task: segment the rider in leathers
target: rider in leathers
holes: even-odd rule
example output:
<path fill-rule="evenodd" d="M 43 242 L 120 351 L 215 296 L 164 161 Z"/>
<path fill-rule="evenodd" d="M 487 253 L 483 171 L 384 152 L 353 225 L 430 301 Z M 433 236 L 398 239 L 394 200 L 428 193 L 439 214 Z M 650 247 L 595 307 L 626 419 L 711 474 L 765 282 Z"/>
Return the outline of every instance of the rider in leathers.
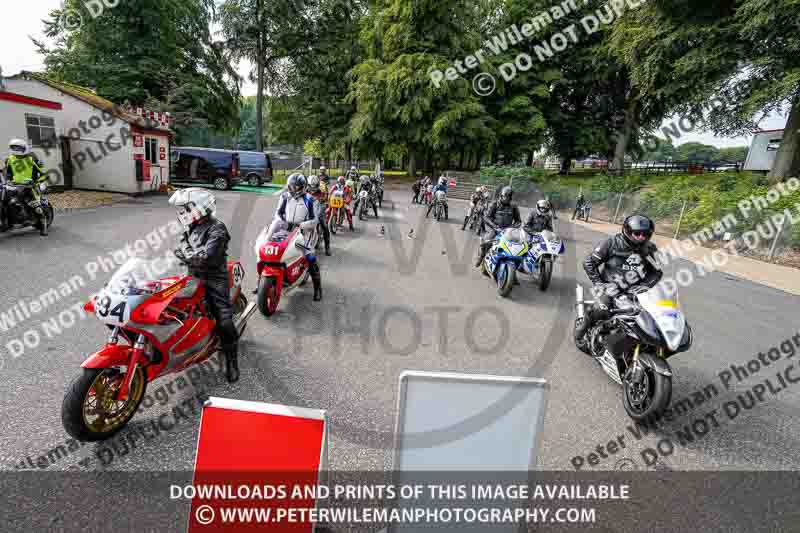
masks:
<path fill-rule="evenodd" d="M 492 202 L 484 216 L 484 223 L 486 226 L 486 231 L 483 236 L 475 266 L 479 268 L 486 254 L 492 246 L 498 231 L 521 223 L 521 216 L 520 211 L 517 205 L 512 203 L 513 195 L 513 191 L 510 186 L 505 186 L 502 190 L 497 201 Z"/>
<path fill-rule="evenodd" d="M 325 255 L 330 257 L 330 231 L 327 225 L 327 221 L 325 216 L 325 212 L 327 207 L 328 191 L 322 188 L 321 178 L 312 175 L 307 181 L 308 192 L 319 205 L 315 208 L 320 212 L 320 224 L 325 250 Z"/>
<path fill-rule="evenodd" d="M 227 248 L 231 237 L 224 223 L 214 217 L 215 211 L 215 200 L 212 194 L 201 188 L 189 188 L 178 191 L 170 198 L 170 202 L 178 211 L 178 217 L 186 229 L 180 242 L 180 248 L 174 251 L 175 256 L 187 265 L 190 274 L 196 279 L 202 282 L 206 290 L 206 299 L 209 315 L 214 317 L 226 360 L 226 377 L 231 384 L 239 380 L 238 355 L 238 333 L 234 324 L 230 295 Z"/>
<path fill-rule="evenodd" d="M 525 223 L 524 228 L 527 233 L 539 233 L 546 230 L 550 231 L 554 231 L 553 224 L 552 209 L 549 201 L 545 200 L 540 200 L 534 209 L 532 209 Z"/>
<path fill-rule="evenodd" d="M 281 195 L 274 218 L 288 224 L 289 231 L 304 221 L 318 220 L 325 215 L 321 205 L 311 195 L 306 193 L 307 183 L 305 176 L 299 173 L 289 176 L 287 183 L 287 190 Z M 309 272 L 314 288 L 314 301 L 320 301 L 322 297 L 321 274 L 316 258 L 309 253 Z M 298 219 L 297 213 L 303 213 L 302 220 Z"/>
<path fill-rule="evenodd" d="M 622 232 L 607 239 L 598 245 L 586 259 L 583 264 L 584 270 L 594 286 L 592 290 L 594 295 L 595 303 L 575 330 L 576 339 L 582 338 L 592 325 L 598 321 L 606 318 L 616 296 L 636 286 L 652 287 L 660 281 L 663 275 L 656 258 L 657 246 L 650 241 L 654 231 L 654 223 L 647 217 L 639 215 L 630 215 L 623 223 Z"/>

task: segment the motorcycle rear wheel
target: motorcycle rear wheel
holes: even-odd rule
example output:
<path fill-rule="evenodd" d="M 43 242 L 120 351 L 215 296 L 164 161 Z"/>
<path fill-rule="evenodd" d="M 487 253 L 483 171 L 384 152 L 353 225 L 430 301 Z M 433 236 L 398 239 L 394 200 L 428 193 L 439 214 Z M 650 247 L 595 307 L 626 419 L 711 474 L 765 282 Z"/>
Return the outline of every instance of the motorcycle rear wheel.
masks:
<path fill-rule="evenodd" d="M 115 368 L 93 369 L 85 368 L 79 376 L 72 381 L 62 403 L 62 424 L 68 434 L 79 441 L 88 442 L 109 439 L 124 428 L 136 413 L 140 404 L 144 397 L 147 385 L 147 379 L 143 368 L 139 366 L 136 370 L 129 391 L 128 400 L 118 401 L 113 399 L 125 375 Z M 97 414 L 98 419 L 91 421 L 86 417 Z M 93 398 L 94 404 L 89 404 Z"/>
<path fill-rule="evenodd" d="M 257 298 L 259 310 L 265 317 L 270 317 L 276 312 L 279 302 L 276 286 L 276 280 L 271 277 L 261 277 L 259 281 Z"/>
<path fill-rule="evenodd" d="M 330 215 L 329 215 L 327 223 L 329 228 L 332 235 L 336 235 L 337 231 L 337 218 L 338 220 L 337 213 L 338 209 L 332 211 Z"/>

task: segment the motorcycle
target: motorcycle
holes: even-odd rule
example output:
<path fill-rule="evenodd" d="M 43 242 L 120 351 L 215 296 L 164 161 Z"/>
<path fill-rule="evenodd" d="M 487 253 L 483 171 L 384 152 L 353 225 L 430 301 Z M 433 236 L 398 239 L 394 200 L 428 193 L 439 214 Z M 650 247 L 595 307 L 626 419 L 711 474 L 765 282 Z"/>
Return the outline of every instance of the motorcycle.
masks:
<path fill-rule="evenodd" d="M 591 209 L 591 205 L 589 202 L 585 202 L 582 206 L 577 209 L 576 216 L 578 220 L 582 220 L 588 223 L 589 221 Z"/>
<path fill-rule="evenodd" d="M 526 258 L 522 265 L 522 271 L 526 274 L 530 275 L 538 285 L 541 291 L 546 291 L 550 284 L 553 270 L 553 266 L 558 256 L 565 254 L 565 246 L 561 239 L 551 231 L 546 230 L 539 233 L 529 234 L 529 250 Z"/>
<path fill-rule="evenodd" d="M 101 291 L 85 304 L 84 310 L 94 315 L 111 330 L 108 339 L 102 349 L 88 357 L 82 364 L 83 372 L 70 384 L 62 404 L 62 423 L 68 434 L 80 441 L 96 441 L 108 439 L 124 428 L 136 413 L 149 383 L 164 376 L 181 372 L 187 368 L 205 361 L 221 348 L 221 340 L 215 329 L 216 323 L 208 314 L 205 301 L 205 287 L 200 281 L 187 274 L 159 278 L 172 264 L 169 258 L 148 259 L 132 258 L 123 264 Z M 241 336 L 256 306 L 248 302 L 241 289 L 245 272 L 240 262 L 232 261 L 227 264 L 235 326 Z"/>
<path fill-rule="evenodd" d="M 47 227 L 51 226 L 54 220 L 54 210 L 47 197 L 48 189 L 46 182 L 33 183 L 32 179 L 23 184 L 16 184 L 12 182 L 0 183 L 0 209 L 4 210 L 8 227 L 7 229 L 12 229 L 16 226 L 25 227 L 31 226 L 41 230 L 41 223 L 40 215 L 44 214 Z"/>
<path fill-rule="evenodd" d="M 382 202 L 384 198 L 385 179 L 383 175 L 380 175 L 376 181 L 376 185 L 377 191 L 376 190 L 377 203 L 378 207 L 382 209 Z"/>
<path fill-rule="evenodd" d="M 498 294 L 502 297 L 509 297 L 514 284 L 516 271 L 522 267 L 529 250 L 528 240 L 524 231 L 518 227 L 513 227 L 498 231 L 495 241 L 485 257 L 481 265 L 481 272 L 494 280 L 497 285 Z"/>
<path fill-rule="evenodd" d="M 328 208 L 326 212 L 327 224 L 332 234 L 336 234 L 339 228 L 344 226 L 345 218 L 345 209 L 344 191 L 340 189 L 335 189 L 329 196 Z"/>
<path fill-rule="evenodd" d="M 474 230 L 478 220 L 478 216 L 482 216 L 479 212 L 480 201 L 478 204 L 474 204 L 470 203 L 467 210 L 462 227 L 462 231 L 466 230 L 466 228 L 469 224 L 470 229 Z"/>
<path fill-rule="evenodd" d="M 271 226 L 263 231 L 256 241 L 255 251 L 258 258 L 257 269 L 259 276 L 257 292 L 257 301 L 260 312 L 268 318 L 276 312 L 282 295 L 306 283 L 310 274 L 311 259 L 307 256 L 317 248 L 319 242 L 318 221 L 314 220 L 304 222 L 289 230 L 289 224 L 276 219 Z"/>
<path fill-rule="evenodd" d="M 585 353 L 594 357 L 605 373 L 623 388 L 623 405 L 628 415 L 635 420 L 649 421 L 656 419 L 670 405 L 672 386 L 672 371 L 666 359 L 690 349 L 693 339 L 692 331 L 677 303 L 677 290 L 673 284 L 660 283 L 652 288 L 641 286 L 616 296 L 608 317 L 590 328 L 582 338 L 575 338 L 576 347 Z M 584 300 L 584 288 L 578 284 L 576 291 L 576 329 L 587 312 L 596 302 Z"/>
<path fill-rule="evenodd" d="M 433 213 L 436 220 L 438 222 L 442 220 L 447 220 L 447 216 L 446 209 L 447 202 L 446 193 L 440 190 L 436 192 L 434 202 L 433 209 Z M 428 215 L 426 212 L 426 219 Z"/>

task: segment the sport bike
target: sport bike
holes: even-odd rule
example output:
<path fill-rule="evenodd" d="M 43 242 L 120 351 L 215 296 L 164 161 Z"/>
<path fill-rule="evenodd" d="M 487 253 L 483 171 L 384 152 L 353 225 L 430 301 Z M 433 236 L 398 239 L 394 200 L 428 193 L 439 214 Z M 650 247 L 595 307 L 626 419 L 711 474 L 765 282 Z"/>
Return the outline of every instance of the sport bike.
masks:
<path fill-rule="evenodd" d="M 277 310 L 282 294 L 287 293 L 296 288 L 305 284 L 310 274 L 309 270 L 313 259 L 311 255 L 317 246 L 319 239 L 317 219 L 295 225 L 291 230 L 286 222 L 278 220 L 262 232 L 256 242 L 255 251 L 258 258 L 257 271 L 259 275 L 257 294 L 257 301 L 260 312 L 268 317 L 272 316 Z"/>
<path fill-rule="evenodd" d="M 481 272 L 490 277 L 495 281 L 499 295 L 503 297 L 509 297 L 514 284 L 516 270 L 521 269 L 528 254 L 529 248 L 527 235 L 521 228 L 513 227 L 498 232 L 495 242 L 487 253 L 481 265 Z"/>
<path fill-rule="evenodd" d="M 5 211 L 8 229 L 12 229 L 16 226 L 25 227 L 31 226 L 41 230 L 41 214 L 43 214 L 48 228 L 52 225 L 54 218 L 54 210 L 47 197 L 48 187 L 44 181 L 37 183 L 30 180 L 23 184 L 16 184 L 12 182 L 0 183 L 0 209 Z"/>
<path fill-rule="evenodd" d="M 359 192 L 356 200 L 354 204 L 354 210 L 353 215 L 358 214 L 359 220 L 363 221 L 367 220 L 371 201 L 371 196 L 370 192 L 362 188 Z"/>
<path fill-rule="evenodd" d="M 674 284 L 660 283 L 651 288 L 640 286 L 618 295 L 614 298 L 614 307 L 607 312 L 608 316 L 589 329 L 583 337 L 575 339 L 576 345 L 580 350 L 594 357 L 603 370 L 616 382 L 623 387 L 623 406 L 631 419 L 648 421 L 655 419 L 669 406 L 672 389 L 672 371 L 667 359 L 679 353 L 689 350 L 693 340 L 692 331 L 677 303 L 677 291 Z M 578 284 L 576 291 L 576 328 L 584 320 L 587 312 L 596 302 L 584 300 L 584 288 Z"/>
<path fill-rule="evenodd" d="M 522 271 L 526 274 L 530 275 L 534 281 L 542 291 L 546 291 L 550 284 L 552 278 L 553 266 L 559 255 L 565 254 L 565 247 L 563 241 L 555 234 L 549 230 L 545 230 L 540 233 L 529 234 L 529 250 L 526 258 L 522 265 Z"/>
<path fill-rule="evenodd" d="M 467 226 L 469 226 L 470 230 L 477 230 L 480 224 L 479 223 L 483 216 L 484 204 L 482 198 L 475 204 L 470 203 L 467 210 L 462 227 L 462 231 L 466 230 Z"/>
<path fill-rule="evenodd" d="M 187 274 L 159 278 L 175 264 L 168 258 L 153 259 L 133 258 L 122 265 L 105 286 L 84 306 L 85 312 L 94 314 L 110 331 L 105 347 L 84 360 L 82 373 L 70 384 L 62 405 L 62 422 L 66 432 L 79 441 L 95 441 L 107 439 L 121 430 L 136 413 L 149 383 L 158 378 L 180 372 L 207 359 L 221 349 L 221 340 L 215 329 L 216 324 L 208 312 L 205 299 L 206 289 L 200 281 Z M 241 289 L 245 272 L 240 262 L 232 261 L 227 264 L 235 325 L 240 336 L 256 306 L 248 303 Z"/>

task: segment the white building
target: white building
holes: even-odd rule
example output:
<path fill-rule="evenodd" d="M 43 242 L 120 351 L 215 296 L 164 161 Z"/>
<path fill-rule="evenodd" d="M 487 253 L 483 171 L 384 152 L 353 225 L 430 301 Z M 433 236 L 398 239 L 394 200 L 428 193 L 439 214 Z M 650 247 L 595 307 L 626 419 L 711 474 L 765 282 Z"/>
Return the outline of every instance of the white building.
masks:
<path fill-rule="evenodd" d="M 766 130 L 756 132 L 750 147 L 744 166 L 744 171 L 756 171 L 767 172 L 771 171 L 776 159 L 777 153 L 783 140 L 784 130 Z"/>
<path fill-rule="evenodd" d="M 158 189 L 168 182 L 170 143 L 173 134 L 169 127 L 169 116 L 124 109 L 99 96 L 89 89 L 51 80 L 39 74 L 24 72 L 19 75 L 4 79 L 0 91 L 0 149 L 5 157 L 5 147 L 11 138 L 27 139 L 34 152 L 45 165 L 51 176 L 53 183 L 64 187 L 136 194 Z"/>

